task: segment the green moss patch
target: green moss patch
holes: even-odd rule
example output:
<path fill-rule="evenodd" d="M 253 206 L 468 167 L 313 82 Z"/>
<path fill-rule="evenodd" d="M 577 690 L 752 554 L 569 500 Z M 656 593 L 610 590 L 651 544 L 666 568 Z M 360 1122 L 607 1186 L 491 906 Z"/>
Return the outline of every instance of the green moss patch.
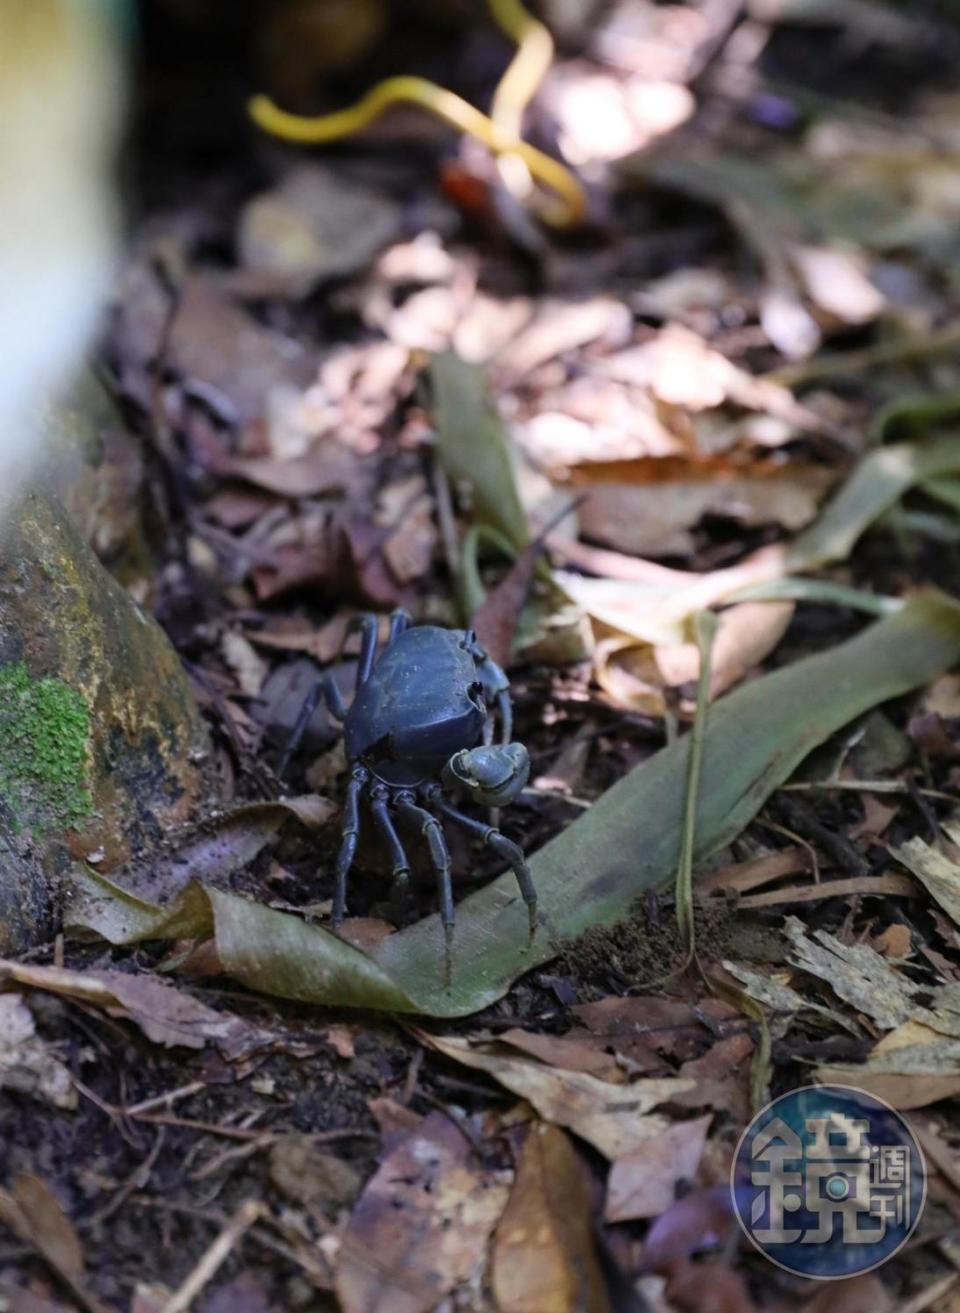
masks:
<path fill-rule="evenodd" d="M 39 830 L 76 828 L 89 814 L 93 806 L 88 781 L 90 725 L 89 711 L 81 695 L 54 677 L 32 679 L 23 662 L 0 668 L 0 795 L 18 828 L 32 827 Z"/>

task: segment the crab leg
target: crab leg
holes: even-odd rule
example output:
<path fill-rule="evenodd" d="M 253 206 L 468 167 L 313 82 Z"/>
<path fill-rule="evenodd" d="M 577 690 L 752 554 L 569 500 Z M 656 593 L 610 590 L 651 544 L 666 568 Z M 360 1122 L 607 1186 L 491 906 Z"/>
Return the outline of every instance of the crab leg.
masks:
<path fill-rule="evenodd" d="M 281 779 L 285 776 L 291 758 L 298 748 L 318 704 L 322 698 L 334 719 L 342 723 L 347 712 L 340 692 L 331 674 L 327 673 L 320 677 L 312 687 L 303 704 L 286 744 L 278 765 L 277 772 Z"/>
<path fill-rule="evenodd" d="M 390 619 L 390 625 L 388 637 L 388 646 L 403 632 L 410 626 L 411 618 L 409 614 L 402 608 L 398 608 L 392 612 Z"/>
<path fill-rule="evenodd" d="M 356 683 L 357 692 L 368 681 L 372 673 L 376 654 L 378 634 L 378 618 L 372 614 L 366 614 L 360 619 L 361 637 L 361 648 L 358 663 Z"/>
<path fill-rule="evenodd" d="M 331 924 L 334 929 L 338 929 L 344 918 L 346 909 L 346 879 L 355 857 L 359 834 L 359 801 L 362 790 L 369 780 L 369 773 L 364 767 L 356 766 L 352 770 L 343 811 L 342 838 L 335 866 L 335 882 Z"/>
<path fill-rule="evenodd" d="M 371 811 L 390 852 L 392 865 L 392 887 L 391 894 L 396 913 L 402 909 L 409 886 L 410 876 L 410 863 L 389 811 L 388 802 L 389 791 L 381 783 L 372 788 L 369 795 Z"/>
<path fill-rule="evenodd" d="M 519 846 L 494 827 L 477 820 L 461 812 L 437 795 L 431 795 L 430 800 L 441 814 L 467 831 L 480 837 L 486 846 L 490 847 L 508 862 L 515 875 L 524 901 L 527 906 L 531 939 L 535 935 L 537 926 L 537 893 L 523 853 Z"/>
<path fill-rule="evenodd" d="M 440 905 L 440 915 L 445 937 L 445 983 L 449 985 L 452 975 L 452 948 L 455 918 L 451 876 L 451 859 L 440 823 L 430 812 L 416 805 L 408 794 L 402 793 L 395 797 L 395 807 L 400 816 L 417 827 L 427 842 L 431 861 L 436 875 Z"/>

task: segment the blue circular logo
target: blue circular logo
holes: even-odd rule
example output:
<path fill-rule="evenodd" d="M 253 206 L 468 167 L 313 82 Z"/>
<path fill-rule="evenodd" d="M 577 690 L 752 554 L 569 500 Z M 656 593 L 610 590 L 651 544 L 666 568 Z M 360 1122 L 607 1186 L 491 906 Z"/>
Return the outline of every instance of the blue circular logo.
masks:
<path fill-rule="evenodd" d="M 806 1086 L 772 1101 L 752 1120 L 740 1140 L 730 1176 L 734 1210 L 745 1233 L 759 1251 L 782 1268 L 805 1277 L 824 1280 L 844 1278 L 868 1271 L 887 1261 L 901 1248 L 917 1225 L 925 1200 L 926 1170 L 920 1146 L 907 1122 L 890 1106 L 863 1091 L 847 1086 Z"/>

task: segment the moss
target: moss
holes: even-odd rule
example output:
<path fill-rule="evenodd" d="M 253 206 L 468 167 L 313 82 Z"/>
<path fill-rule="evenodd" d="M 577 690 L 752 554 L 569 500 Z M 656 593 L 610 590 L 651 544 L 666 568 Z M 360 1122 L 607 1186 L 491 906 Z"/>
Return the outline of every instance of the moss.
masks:
<path fill-rule="evenodd" d="M 56 678 L 32 679 L 25 664 L 20 662 L 0 668 L 0 795 L 11 812 L 15 825 L 39 830 L 76 828 L 89 814 L 93 805 L 88 784 L 90 729 L 90 714 L 82 696 Z"/>

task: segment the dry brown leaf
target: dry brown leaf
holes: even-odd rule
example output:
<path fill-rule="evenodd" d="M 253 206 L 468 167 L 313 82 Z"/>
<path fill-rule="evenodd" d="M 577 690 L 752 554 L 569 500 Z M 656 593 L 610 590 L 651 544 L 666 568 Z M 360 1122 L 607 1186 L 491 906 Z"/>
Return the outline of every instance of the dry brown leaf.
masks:
<path fill-rule="evenodd" d="M 917 1015 L 883 1037 L 875 1046 L 866 1063 L 851 1067 L 824 1066 L 817 1069 L 817 1078 L 824 1082 L 847 1083 L 863 1088 L 901 1109 L 917 1108 L 954 1096 L 960 1089 L 960 1041 L 957 1037 L 957 1014 L 947 1015 L 943 1000 L 956 1002 L 957 986 L 947 985 L 932 994 L 935 1010 L 917 1009 Z M 953 1020 L 953 1034 L 946 1038 L 942 1028 Z"/>
<path fill-rule="evenodd" d="M 585 1073 L 552 1068 L 471 1045 L 467 1040 L 417 1033 L 422 1043 L 474 1069 L 485 1071 L 514 1093 L 528 1100 L 545 1120 L 573 1131 L 611 1160 L 622 1156 L 650 1136 L 660 1133 L 668 1124 L 663 1117 L 646 1115 L 655 1107 L 695 1088 L 695 1081 L 676 1078 L 640 1079 L 628 1085 L 613 1085 Z"/>
<path fill-rule="evenodd" d="M 685 1061 L 700 1052 L 711 1034 L 689 1001 L 670 997 L 636 996 L 610 997 L 577 1006 L 572 1011 L 593 1036 L 645 1069 L 660 1064 L 654 1054 L 662 1053 Z M 718 1000 L 706 1000 L 699 1009 L 717 1025 L 737 1016 L 734 1010 Z"/>
<path fill-rule="evenodd" d="M 532 323 L 517 334 L 496 358 L 496 365 L 514 377 L 522 379 L 541 365 L 558 356 L 602 339 L 609 345 L 619 346 L 628 338 L 633 320 L 627 305 L 603 296 L 577 303 L 548 301 L 542 302 Z"/>
<path fill-rule="evenodd" d="M 875 795 L 865 793 L 861 799 L 863 818 L 848 829 L 848 834 L 851 839 L 866 838 L 875 839 L 881 837 L 899 812 L 899 806 L 895 803 L 887 804 Z"/>
<path fill-rule="evenodd" d="M 229 302 L 212 277 L 196 275 L 186 280 L 168 339 L 169 364 L 185 377 L 188 388 L 202 389 L 218 398 L 218 409 L 230 411 L 241 423 L 262 417 L 276 392 L 307 385 L 314 373 L 314 362 L 301 343 L 265 327 L 238 305 Z M 149 353 L 155 352 L 161 336 L 163 311 L 149 343 Z"/>
<path fill-rule="evenodd" d="M 940 715 L 945 719 L 960 718 L 960 675 L 948 674 L 935 681 L 922 697 L 921 702 L 926 711 Z"/>
<path fill-rule="evenodd" d="M 892 923 L 872 940 L 872 947 L 886 957 L 896 960 L 903 960 L 912 955 L 912 935 L 909 926 L 901 923 Z"/>
<path fill-rule="evenodd" d="M 865 895 L 876 897 L 916 897 L 916 890 L 910 878 L 895 874 L 854 877 L 836 880 L 831 879 L 800 886 L 793 886 L 746 896 L 740 899 L 738 906 L 742 908 L 764 908 L 821 901 L 829 898 Z"/>
<path fill-rule="evenodd" d="M 713 1115 L 708 1114 L 693 1120 L 674 1124 L 613 1163 L 608 1180 L 604 1216 L 607 1223 L 656 1217 L 665 1212 L 675 1201 L 678 1185 L 694 1181 Z"/>
<path fill-rule="evenodd" d="M 888 1289 L 877 1275 L 871 1272 L 843 1280 L 833 1281 L 823 1286 L 802 1308 L 801 1313 L 893 1313 L 895 1306 L 893 1299 Z"/>
<path fill-rule="evenodd" d="M 105 1313 L 105 1306 L 83 1286 L 85 1259 L 82 1245 L 74 1227 L 51 1188 L 38 1176 L 21 1173 L 14 1178 L 9 1191 L 0 1189 L 0 1222 L 8 1227 L 20 1241 L 34 1249 L 57 1274 L 69 1290 L 78 1304 L 90 1313 Z"/>
<path fill-rule="evenodd" d="M 689 533 L 707 513 L 724 516 L 750 527 L 773 524 L 792 531 L 804 527 L 815 519 L 820 502 L 834 479 L 822 466 L 767 466 L 758 462 L 751 468 L 739 469 L 728 464 L 722 470 L 713 468 L 722 458 L 707 462 L 685 462 L 667 458 L 632 463 L 650 471 L 663 464 L 661 475 L 630 482 L 596 481 L 602 472 L 589 465 L 581 466 L 575 486 L 584 488 L 588 495 L 578 511 L 582 535 L 623 553 L 644 556 L 688 555 L 693 545 Z M 623 472 L 629 478 L 629 464 Z"/>
<path fill-rule="evenodd" d="M 611 1083 L 623 1083 L 626 1079 L 626 1072 L 613 1055 L 607 1052 L 605 1041 L 582 1031 L 574 1031 L 567 1035 L 558 1036 L 513 1028 L 497 1035 L 496 1040 L 549 1065 L 567 1070 L 584 1072 Z"/>
<path fill-rule="evenodd" d="M 44 1100 L 58 1107 L 71 1109 L 77 1107 L 77 1094 L 68 1068 L 56 1057 L 52 1047 L 36 1035 L 34 1018 L 22 995 L 13 992 L 0 995 L 0 1090 L 9 1089 Z"/>
<path fill-rule="evenodd" d="M 727 608 L 720 613 L 712 652 L 710 696 L 716 698 L 740 681 L 775 649 L 786 632 L 795 611 L 795 605 L 790 602 L 753 603 L 747 602 Z M 698 678 L 700 665 L 699 651 L 695 643 L 675 646 L 656 646 L 653 657 L 666 686 L 675 686 L 694 683 Z"/>
<path fill-rule="evenodd" d="M 865 1063 L 848 1067 L 823 1065 L 816 1068 L 816 1078 L 820 1083 L 847 1085 L 863 1090 L 900 1111 L 905 1111 L 925 1107 L 960 1094 L 960 1075 L 957 1071 L 959 1055 L 955 1054 L 952 1062 L 953 1070 L 952 1074 L 908 1074 L 874 1070 Z"/>
<path fill-rule="evenodd" d="M 0 979 L 12 979 L 23 985 L 82 1001 L 101 1008 L 110 1015 L 125 1017 L 137 1024 L 151 1041 L 168 1046 L 200 1048 L 213 1043 L 227 1058 L 235 1058 L 273 1042 L 273 1033 L 247 1023 L 235 1015 L 215 1011 L 185 992 L 153 976 L 145 974 L 135 975 L 117 971 L 77 970 L 0 960 Z"/>
<path fill-rule="evenodd" d="M 594 678 L 599 686 L 615 705 L 650 716 L 662 717 L 666 710 L 664 682 L 655 659 L 655 649 L 646 643 L 641 644 L 619 637 L 600 638 L 594 650 Z"/>
<path fill-rule="evenodd" d="M 254 457 L 236 456 L 224 462 L 218 473 L 226 477 L 241 479 L 278 496 L 291 498 L 312 497 L 336 492 L 357 491 L 364 479 L 359 458 L 355 452 L 332 439 L 323 439 L 307 454 L 296 458 L 282 459 L 271 456 Z"/>
<path fill-rule="evenodd" d="M 700 1057 L 685 1062 L 680 1069 L 680 1077 L 695 1081 L 695 1090 L 677 1097 L 678 1105 L 691 1108 L 713 1107 L 714 1109 L 731 1112 L 737 1120 L 745 1120 L 749 1113 L 750 1079 L 749 1059 L 754 1051 L 754 1042 L 747 1033 L 740 1031 L 718 1040 Z"/>
<path fill-rule="evenodd" d="M 566 1135 L 554 1126 L 538 1123 L 531 1128 L 520 1157 L 515 1182 L 494 1240 L 492 1282 L 498 1313 L 609 1313 L 610 1305 L 595 1247 L 590 1190 L 584 1163 L 578 1158 Z"/>
<path fill-rule="evenodd" d="M 790 847 L 759 855 L 749 859 L 705 873 L 698 878 L 698 888 L 701 894 L 727 890 L 742 893 L 792 874 L 810 870 L 811 861 L 809 851 L 798 847 Z"/>
<path fill-rule="evenodd" d="M 821 431 L 825 424 L 816 414 L 795 400 L 789 390 L 769 380 L 756 378 L 736 366 L 719 352 L 712 348 L 697 334 L 679 325 L 671 324 L 646 343 L 606 357 L 595 366 L 596 371 L 625 383 L 650 389 L 662 402 L 696 411 L 708 410 L 727 402 L 779 418 L 799 430 Z"/>
<path fill-rule="evenodd" d="M 507 1203 L 508 1187 L 502 1175 L 477 1166 L 469 1140 L 446 1115 L 434 1111 L 397 1143 L 366 1185 L 343 1234 L 334 1287 L 344 1313 L 424 1313 L 436 1307 L 445 1294 L 469 1279 L 484 1260 L 489 1238 Z"/>
<path fill-rule="evenodd" d="M 40 1177 L 23 1173 L 14 1179 L 11 1194 L 27 1228 L 26 1240 L 37 1248 L 59 1273 L 74 1282 L 83 1276 L 85 1262 L 82 1245 L 72 1224 L 50 1187 Z"/>

